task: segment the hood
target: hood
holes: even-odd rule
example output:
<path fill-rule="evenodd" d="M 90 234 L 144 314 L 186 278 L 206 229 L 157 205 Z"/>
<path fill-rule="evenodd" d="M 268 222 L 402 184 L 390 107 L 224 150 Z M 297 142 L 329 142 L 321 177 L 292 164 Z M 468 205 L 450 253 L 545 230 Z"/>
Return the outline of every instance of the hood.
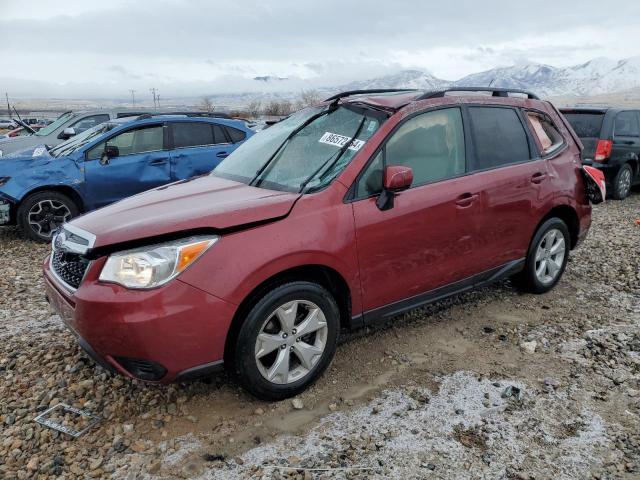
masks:
<path fill-rule="evenodd" d="M 253 187 L 240 183 L 208 175 L 176 183 L 145 192 L 82 216 L 72 221 L 70 224 L 96 235 L 94 248 L 189 230 L 200 229 L 225 229 L 285 217 L 301 194 L 276 191 Z"/>
<path fill-rule="evenodd" d="M 10 154 L 24 150 L 24 149 L 33 148 L 42 144 L 44 137 L 40 137 L 32 135 L 28 136 L 12 137 L 4 139 L 0 139 L 0 149 L 3 153 L 1 159 Z"/>
<path fill-rule="evenodd" d="M 48 159 L 53 158 L 49 154 L 48 150 L 45 144 L 32 144 L 32 145 L 15 150 L 11 153 L 3 153 L 2 159 Z M 0 149 L 4 150 L 1 144 L 0 145 Z"/>

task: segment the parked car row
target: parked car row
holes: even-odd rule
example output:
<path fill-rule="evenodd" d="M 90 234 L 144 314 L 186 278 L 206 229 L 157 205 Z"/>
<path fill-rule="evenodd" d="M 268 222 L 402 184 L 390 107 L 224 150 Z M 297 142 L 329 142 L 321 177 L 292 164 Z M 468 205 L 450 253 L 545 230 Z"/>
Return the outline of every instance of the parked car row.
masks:
<path fill-rule="evenodd" d="M 28 138 L 32 146 L 9 155 L 0 160 L 0 224 L 18 224 L 28 239 L 50 241 L 53 232 L 65 222 L 81 213 L 87 212 L 149 189 L 210 172 L 217 164 L 254 133 L 243 122 L 199 114 L 123 116 L 117 112 L 112 112 L 103 118 L 79 116 L 74 119 L 74 127 L 66 127 L 61 123 L 47 135 L 34 135 Z M 72 139 L 54 146 L 37 142 L 41 137 L 46 140 L 60 130 L 64 131 L 72 128 L 84 130 Z M 101 123 L 88 129 L 83 127 L 96 122 Z"/>
<path fill-rule="evenodd" d="M 112 119 L 64 144 L 12 160 L 15 164 L 0 172 L 6 219 L 19 221 L 36 238 L 52 237 L 52 252 L 43 265 L 47 297 L 88 354 L 106 369 L 148 382 L 181 381 L 213 373 L 224 366 L 237 375 L 245 389 L 263 399 L 282 399 L 299 393 L 315 381 L 331 362 L 341 329 L 367 325 L 460 292 L 506 278 L 525 291 L 543 294 L 555 286 L 565 270 L 569 253 L 586 237 L 591 221 L 591 202 L 602 201 L 606 190 L 601 172 L 581 164 L 581 141 L 565 118 L 549 103 L 528 92 L 478 88 L 489 95 L 449 95 L 450 91 L 382 90 L 344 92 L 294 114 L 252 137 L 244 123 L 221 119 L 147 115 L 132 121 Z M 56 228 L 52 223 L 106 205 Z"/>

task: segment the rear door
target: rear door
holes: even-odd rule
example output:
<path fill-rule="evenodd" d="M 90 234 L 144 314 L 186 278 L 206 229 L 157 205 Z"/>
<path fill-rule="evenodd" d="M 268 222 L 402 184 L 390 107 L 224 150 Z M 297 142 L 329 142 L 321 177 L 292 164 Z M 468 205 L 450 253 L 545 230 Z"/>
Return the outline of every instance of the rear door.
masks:
<path fill-rule="evenodd" d="M 638 112 L 634 110 L 622 111 L 617 113 L 614 122 L 613 137 L 613 141 L 611 157 L 621 163 L 631 160 L 637 159 L 640 154 L 640 122 Z"/>
<path fill-rule="evenodd" d="M 131 128 L 117 134 L 86 152 L 85 159 L 85 195 L 92 208 L 97 208 L 129 196 L 171 182 L 170 167 L 170 153 L 166 147 L 167 143 L 166 126 L 162 123 Z M 119 156 L 107 160 L 103 159 L 103 153 L 107 145 L 117 147 L 119 151 Z"/>
<path fill-rule="evenodd" d="M 477 267 L 475 244 L 476 219 L 478 212 L 477 197 L 466 175 L 466 148 L 463 119 L 460 108 L 452 107 L 425 112 L 409 118 L 395 130 L 380 151 L 363 171 L 358 181 L 353 205 L 364 308 L 365 312 L 384 307 L 384 314 L 379 312 L 373 315 L 392 315 L 395 309 L 408 305 L 390 305 L 403 300 L 420 304 L 420 295 L 474 274 Z M 393 208 L 382 211 L 375 205 L 381 189 L 383 165 L 399 165 L 412 167 L 414 177 L 412 187 L 395 196 Z"/>
<path fill-rule="evenodd" d="M 525 119 L 518 109 L 507 106 L 468 106 L 474 148 L 471 163 L 473 183 L 479 190 L 478 237 L 477 246 L 479 254 L 480 271 L 490 270 L 524 258 L 542 209 L 542 205 L 551 200 L 553 193 L 545 159 L 540 158 L 525 126 Z"/>
<path fill-rule="evenodd" d="M 172 144 L 171 159 L 171 176 L 173 180 L 180 180 L 207 173 L 214 169 L 222 159 L 229 155 L 236 148 L 231 142 L 222 126 L 209 122 L 184 121 L 171 123 Z"/>

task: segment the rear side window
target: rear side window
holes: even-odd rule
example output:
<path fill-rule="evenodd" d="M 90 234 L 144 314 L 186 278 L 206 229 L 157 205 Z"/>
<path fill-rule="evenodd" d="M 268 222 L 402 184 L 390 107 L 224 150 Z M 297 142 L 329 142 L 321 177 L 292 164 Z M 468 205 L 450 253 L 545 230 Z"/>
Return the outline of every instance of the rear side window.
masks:
<path fill-rule="evenodd" d="M 532 112 L 528 112 L 527 117 L 542 156 L 549 155 L 559 148 L 564 144 L 564 139 L 550 119 L 544 115 Z"/>
<path fill-rule="evenodd" d="M 604 113 L 575 113 L 577 112 L 570 113 L 568 112 L 563 114 L 571 125 L 576 134 L 581 138 L 596 138 L 600 137 L 600 133 L 604 117 Z"/>
<path fill-rule="evenodd" d="M 222 127 L 218 125 L 212 125 L 213 133 L 214 137 L 214 141 L 217 145 L 218 144 L 228 143 L 227 137 L 226 137 Z"/>
<path fill-rule="evenodd" d="M 232 127 L 226 127 L 227 133 L 228 133 L 230 138 L 231 138 L 232 143 L 236 143 L 242 141 L 246 138 L 246 133 L 240 130 L 236 129 Z"/>
<path fill-rule="evenodd" d="M 406 121 L 393 135 L 387 143 L 385 149 L 385 164 L 390 165 L 399 165 L 412 167 L 414 179 L 413 185 L 429 183 L 457 176 L 465 173 L 466 168 L 464 134 L 461 112 L 459 108 L 447 108 L 418 115 Z"/>
<path fill-rule="evenodd" d="M 616 115 L 614 127 L 614 136 L 640 136 L 640 130 L 638 122 L 638 117 L 636 111 L 624 111 L 626 112 L 621 112 Z"/>
<path fill-rule="evenodd" d="M 476 161 L 475 170 L 482 170 L 500 167 L 529 160 L 531 156 L 526 132 L 518 115 L 515 110 L 509 108 L 493 107 L 470 107 L 469 112 L 472 122 Z"/>
<path fill-rule="evenodd" d="M 209 123 L 183 122 L 173 124 L 173 132 L 174 148 L 194 147 L 214 144 L 213 132 Z"/>

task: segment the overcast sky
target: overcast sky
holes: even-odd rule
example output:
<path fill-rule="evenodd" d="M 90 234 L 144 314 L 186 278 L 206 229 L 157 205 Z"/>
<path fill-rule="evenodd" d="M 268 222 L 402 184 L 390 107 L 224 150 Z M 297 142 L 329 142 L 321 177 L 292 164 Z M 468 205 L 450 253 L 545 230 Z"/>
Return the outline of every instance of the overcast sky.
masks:
<path fill-rule="evenodd" d="M 441 78 L 452 80 L 471 73 L 521 62 L 537 62 L 560 66 L 574 65 L 601 56 L 617 59 L 640 55 L 640 3 L 636 0 L 574 0 L 502 1 L 440 0 L 436 1 L 262 0 L 169 0 L 137 1 L 107 0 L 102 2 L 83 0 L 0 0 L 0 92 L 16 97 L 127 97 L 130 88 L 146 93 L 154 85 L 166 96 L 187 96 L 267 88 L 298 89 L 334 85 L 412 68 L 426 70 Z M 265 75 L 290 78 L 269 87 L 251 78 Z"/>

